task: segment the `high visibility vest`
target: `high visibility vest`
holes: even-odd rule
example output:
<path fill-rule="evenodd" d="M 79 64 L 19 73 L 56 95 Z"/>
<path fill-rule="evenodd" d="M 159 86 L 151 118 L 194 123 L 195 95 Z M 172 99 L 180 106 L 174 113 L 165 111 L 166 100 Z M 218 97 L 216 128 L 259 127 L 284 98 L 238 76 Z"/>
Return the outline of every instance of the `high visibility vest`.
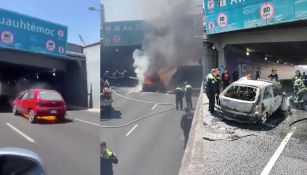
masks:
<path fill-rule="evenodd" d="M 216 77 L 211 74 L 209 74 L 208 79 L 212 80 L 213 85 L 214 84 L 218 82 L 216 81 L 218 81 Z"/>
<path fill-rule="evenodd" d="M 187 89 L 192 89 L 192 86 L 188 84 L 184 87 Z"/>
<path fill-rule="evenodd" d="M 110 157 L 114 154 L 113 153 L 111 150 L 107 149 L 106 150 L 103 154 L 105 157 Z"/>

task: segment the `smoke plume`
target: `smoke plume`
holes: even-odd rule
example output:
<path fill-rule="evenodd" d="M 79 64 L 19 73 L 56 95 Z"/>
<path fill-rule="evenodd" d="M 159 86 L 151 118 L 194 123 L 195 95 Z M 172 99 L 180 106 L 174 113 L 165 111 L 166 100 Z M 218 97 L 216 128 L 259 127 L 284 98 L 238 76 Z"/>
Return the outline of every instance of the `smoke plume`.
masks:
<path fill-rule="evenodd" d="M 159 75 L 159 72 L 163 72 L 163 76 L 172 76 L 177 68 L 183 65 L 198 65 L 199 61 L 202 57 L 202 6 L 200 7 L 196 5 L 197 3 L 192 0 L 156 0 L 154 1 L 146 1 L 141 8 L 144 9 L 145 24 L 146 28 L 142 50 L 136 50 L 134 54 L 133 53 L 134 64 L 137 76 L 143 78 L 138 82 L 143 85 L 144 75 Z M 200 5 L 203 1 L 198 0 Z M 170 79 L 169 77 L 162 79 Z M 146 58 L 146 61 L 142 60 Z"/>

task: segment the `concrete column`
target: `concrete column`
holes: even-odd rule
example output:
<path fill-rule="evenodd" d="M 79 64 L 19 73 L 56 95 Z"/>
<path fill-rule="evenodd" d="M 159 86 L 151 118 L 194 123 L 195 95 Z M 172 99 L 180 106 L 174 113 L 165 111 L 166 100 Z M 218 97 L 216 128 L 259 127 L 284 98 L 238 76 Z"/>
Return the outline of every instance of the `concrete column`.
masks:
<path fill-rule="evenodd" d="M 203 77 L 204 77 L 211 72 L 211 69 L 216 67 L 216 62 L 215 64 L 216 60 L 215 55 L 215 50 L 214 50 L 209 46 L 212 44 L 204 42 L 206 43 L 203 44 L 204 48 L 203 46 L 204 51 L 203 58 Z"/>
<path fill-rule="evenodd" d="M 221 70 L 222 72 L 226 66 L 225 55 L 225 49 L 223 48 L 217 47 L 218 57 L 218 66 Z"/>

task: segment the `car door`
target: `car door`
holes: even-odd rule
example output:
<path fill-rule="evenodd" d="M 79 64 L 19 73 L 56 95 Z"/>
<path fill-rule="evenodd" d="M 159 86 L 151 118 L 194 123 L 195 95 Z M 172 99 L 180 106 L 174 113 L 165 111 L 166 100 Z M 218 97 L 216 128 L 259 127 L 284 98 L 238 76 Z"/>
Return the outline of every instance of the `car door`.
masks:
<path fill-rule="evenodd" d="M 26 105 L 27 109 L 33 109 L 33 111 L 36 107 L 36 102 L 34 96 L 35 98 L 35 92 L 33 91 L 29 91 L 28 95 L 27 96 L 27 103 L 26 101 L 27 107 Z"/>
<path fill-rule="evenodd" d="M 273 112 L 277 111 L 280 107 L 282 103 L 282 93 L 276 86 L 272 86 L 274 98 L 274 110 Z"/>
<path fill-rule="evenodd" d="M 263 114 L 266 113 L 268 113 L 270 115 L 272 114 L 274 105 L 275 105 L 273 93 L 272 86 L 268 85 L 270 86 L 266 86 L 264 90 L 263 97 L 263 103 L 264 107 Z"/>
<path fill-rule="evenodd" d="M 27 106 L 26 102 L 27 104 L 27 97 L 29 92 L 28 91 L 24 93 L 21 98 L 20 101 L 19 106 L 20 104 L 20 111 L 22 114 L 26 114 L 27 108 L 26 108 Z"/>

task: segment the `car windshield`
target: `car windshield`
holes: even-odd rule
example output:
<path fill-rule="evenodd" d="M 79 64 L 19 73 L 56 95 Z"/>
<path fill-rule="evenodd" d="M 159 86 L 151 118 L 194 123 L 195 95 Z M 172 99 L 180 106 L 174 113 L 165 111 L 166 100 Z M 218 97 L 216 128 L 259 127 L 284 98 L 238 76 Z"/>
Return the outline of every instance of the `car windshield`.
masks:
<path fill-rule="evenodd" d="M 63 100 L 62 96 L 57 92 L 55 91 L 41 91 L 39 94 L 40 99 L 49 100 Z"/>
<path fill-rule="evenodd" d="M 247 101 L 254 101 L 256 99 L 257 89 L 256 87 L 246 86 L 232 85 L 234 86 L 229 87 L 227 91 L 225 92 L 224 96 L 227 97 L 231 98 L 236 99 Z"/>

